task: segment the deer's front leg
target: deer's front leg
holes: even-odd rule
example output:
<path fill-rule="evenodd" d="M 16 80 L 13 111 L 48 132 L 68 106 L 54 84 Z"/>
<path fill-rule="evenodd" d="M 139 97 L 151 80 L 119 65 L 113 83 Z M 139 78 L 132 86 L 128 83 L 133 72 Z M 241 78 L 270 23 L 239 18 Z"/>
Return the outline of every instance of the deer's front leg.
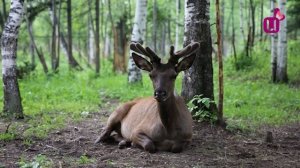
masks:
<path fill-rule="evenodd" d="M 156 151 L 156 150 L 155 146 L 153 142 L 146 134 L 141 132 L 137 132 L 137 133 L 133 135 L 132 140 L 133 146 L 136 146 L 141 147 L 145 150 L 151 153 L 157 152 Z"/>

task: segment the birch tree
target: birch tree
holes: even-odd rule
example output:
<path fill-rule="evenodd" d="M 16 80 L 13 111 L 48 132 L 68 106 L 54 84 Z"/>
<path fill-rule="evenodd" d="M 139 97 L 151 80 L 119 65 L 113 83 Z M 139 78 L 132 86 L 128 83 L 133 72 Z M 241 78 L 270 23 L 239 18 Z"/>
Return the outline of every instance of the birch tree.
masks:
<path fill-rule="evenodd" d="M 22 17 L 24 12 L 24 0 L 11 0 L 11 7 L 7 21 L 4 28 L 1 40 L 2 67 L 3 82 L 4 98 L 4 103 L 3 112 L 9 115 L 11 115 L 18 119 L 24 118 L 23 114 L 23 110 L 21 102 L 21 98 L 18 83 L 16 74 L 17 68 L 16 64 L 17 50 L 17 42 L 20 25 L 22 21 Z"/>
<path fill-rule="evenodd" d="M 272 73 L 271 78 L 273 82 L 276 82 L 277 60 L 277 43 L 278 45 L 277 38 L 278 38 L 277 33 L 273 33 L 271 36 L 271 69 Z M 271 8 L 271 16 L 273 16 L 274 10 L 274 9 L 277 5 L 276 0 L 270 0 Z"/>
<path fill-rule="evenodd" d="M 95 44 L 95 33 L 93 23 L 92 13 L 92 9 L 91 4 L 92 6 L 92 1 L 90 0 L 88 0 L 88 10 L 89 8 L 88 15 L 88 58 L 89 62 L 91 65 L 95 64 L 96 53 Z"/>
<path fill-rule="evenodd" d="M 179 26 L 176 22 L 175 38 L 175 50 L 178 50 L 179 46 L 178 47 L 179 43 Z M 178 0 L 176 0 L 176 18 L 179 18 L 180 10 L 180 1 Z"/>
<path fill-rule="evenodd" d="M 288 81 L 287 70 L 287 19 L 285 18 L 284 20 L 280 21 L 280 30 L 278 34 L 278 49 L 277 54 L 278 52 L 277 59 L 277 65 L 276 74 L 277 82 L 286 82 Z M 286 15 L 287 15 L 286 5 L 287 1 L 288 0 L 279 0 L 279 4 L 280 12 Z"/>
<path fill-rule="evenodd" d="M 96 0 L 95 5 L 95 25 L 96 23 L 95 30 L 95 40 L 96 52 L 96 56 L 95 61 L 96 61 L 95 65 L 96 73 L 97 74 L 99 75 L 100 71 L 100 45 L 99 47 L 100 42 L 99 31 L 100 33 L 99 22 L 99 0 Z"/>
<path fill-rule="evenodd" d="M 157 31 L 158 27 L 157 22 L 157 14 L 158 10 L 157 7 L 158 9 L 157 4 L 157 0 L 153 0 L 153 35 L 152 33 L 153 47 L 154 51 L 157 52 Z"/>
<path fill-rule="evenodd" d="M 239 8 L 240 16 L 240 28 L 243 42 L 245 43 L 245 38 L 244 23 L 244 16 L 243 15 L 244 11 L 243 0 L 239 0 L 239 6 L 240 10 Z"/>
<path fill-rule="evenodd" d="M 184 46 L 186 46 L 192 42 L 200 42 L 200 49 L 197 51 L 195 60 L 191 68 L 185 71 L 182 84 L 182 95 L 186 102 L 190 100 L 196 95 L 202 95 L 207 98 L 214 99 L 213 88 L 213 78 L 212 55 L 212 45 L 210 25 L 210 0 L 185 0 L 185 12 L 184 35 Z M 211 111 L 216 109 L 215 104 L 210 107 Z"/>
<path fill-rule="evenodd" d="M 57 19 L 56 4 L 55 0 L 51 0 L 50 15 L 53 24 L 52 25 L 52 37 L 51 54 L 51 66 L 53 71 L 56 72 L 58 68 L 59 64 L 59 60 L 58 53 L 57 51 L 59 47 L 58 44 L 59 44 L 58 39 L 59 33 Z"/>
<path fill-rule="evenodd" d="M 135 13 L 134 24 L 131 38 L 131 42 L 137 42 L 141 44 L 143 44 L 145 37 L 146 24 L 147 8 L 147 0 L 136 0 L 136 8 Z M 142 76 L 141 72 L 137 67 L 134 62 L 131 56 L 132 51 L 130 49 L 130 55 L 128 65 L 128 82 L 131 83 L 135 83 L 142 82 Z"/>

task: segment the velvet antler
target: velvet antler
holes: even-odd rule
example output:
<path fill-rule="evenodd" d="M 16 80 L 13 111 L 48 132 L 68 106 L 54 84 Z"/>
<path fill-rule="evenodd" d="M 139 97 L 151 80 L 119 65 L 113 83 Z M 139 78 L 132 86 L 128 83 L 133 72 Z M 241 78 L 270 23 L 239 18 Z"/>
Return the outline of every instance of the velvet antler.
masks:
<path fill-rule="evenodd" d="M 130 45 L 130 49 L 142 55 L 146 56 L 150 58 L 150 62 L 153 63 L 160 63 L 161 60 L 157 55 L 152 49 L 148 47 L 144 48 L 141 44 L 137 43 L 131 43 Z"/>
<path fill-rule="evenodd" d="M 195 53 L 198 49 L 199 47 L 200 49 L 200 43 L 196 42 L 194 42 L 188 45 L 184 48 L 181 50 L 174 52 L 174 46 L 171 46 L 170 49 L 170 57 L 169 62 L 175 64 L 177 64 L 180 58 L 185 57 L 183 56 L 188 56 Z"/>

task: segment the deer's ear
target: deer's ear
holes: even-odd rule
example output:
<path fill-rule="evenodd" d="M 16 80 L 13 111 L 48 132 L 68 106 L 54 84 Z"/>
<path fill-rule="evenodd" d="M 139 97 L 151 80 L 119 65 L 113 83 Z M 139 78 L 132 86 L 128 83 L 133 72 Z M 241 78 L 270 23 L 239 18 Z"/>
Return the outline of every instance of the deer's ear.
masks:
<path fill-rule="evenodd" d="M 138 67 L 139 68 L 146 71 L 150 72 L 153 68 L 151 63 L 142 57 L 136 54 L 137 53 L 132 53 L 132 57 L 135 63 Z"/>
<path fill-rule="evenodd" d="M 178 72 L 183 71 L 189 69 L 192 65 L 195 59 L 196 55 L 197 54 L 193 54 L 191 55 L 187 57 L 186 57 L 177 64 L 175 68 L 176 72 L 180 73 Z"/>

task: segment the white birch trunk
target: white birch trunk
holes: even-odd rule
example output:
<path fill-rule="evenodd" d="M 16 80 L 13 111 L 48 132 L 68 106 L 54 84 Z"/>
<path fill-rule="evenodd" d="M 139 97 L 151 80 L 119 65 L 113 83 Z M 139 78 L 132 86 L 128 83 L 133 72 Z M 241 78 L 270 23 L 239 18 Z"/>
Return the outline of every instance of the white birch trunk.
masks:
<path fill-rule="evenodd" d="M 220 19 L 221 25 L 221 41 L 222 45 L 221 43 L 222 49 L 222 55 L 224 56 L 228 55 L 225 53 L 227 53 L 225 49 L 225 44 L 224 46 L 225 40 L 225 0 L 221 0 L 221 21 Z"/>
<path fill-rule="evenodd" d="M 105 35 L 105 39 L 104 52 L 104 57 L 108 58 L 111 57 L 111 40 L 109 36 L 110 35 Z"/>
<path fill-rule="evenodd" d="M 176 25 L 175 38 L 175 51 L 177 51 L 179 47 L 179 26 L 176 21 Z M 176 18 L 179 18 L 179 13 L 180 13 L 179 9 L 180 5 L 180 1 L 178 0 L 176 0 Z"/>
<path fill-rule="evenodd" d="M 243 7 L 243 1 L 245 0 L 239 0 L 239 5 L 240 11 L 239 9 L 240 15 L 240 29 L 242 37 L 243 42 L 245 43 L 245 36 L 244 27 L 244 23 L 243 19 L 244 19 L 243 13 L 244 9 L 243 10 L 244 5 Z"/>
<path fill-rule="evenodd" d="M 131 42 L 138 42 L 142 44 L 143 44 L 145 37 L 146 24 L 147 8 L 147 0 L 136 0 L 136 8 L 134 22 L 133 30 L 131 38 Z M 131 56 L 132 52 L 130 49 L 130 55 L 128 65 L 128 81 L 129 83 L 133 83 L 142 82 L 142 77 L 141 70 L 137 68 Z"/>
<path fill-rule="evenodd" d="M 278 38 L 277 33 L 275 33 L 271 35 L 271 70 L 272 74 L 271 78 L 273 82 L 276 82 L 276 77 L 277 61 L 277 53 L 278 47 L 277 49 L 278 44 L 277 39 Z M 273 16 L 274 9 L 277 5 L 276 0 L 270 0 L 271 6 L 271 16 Z"/>
<path fill-rule="evenodd" d="M 88 23 L 88 53 L 89 59 L 88 59 L 90 64 L 94 64 L 95 62 L 96 53 L 95 52 L 95 38 L 92 22 L 91 18 L 89 18 Z"/>
<path fill-rule="evenodd" d="M 278 34 L 278 43 L 277 68 L 276 77 L 277 75 L 277 81 L 280 82 L 286 82 L 288 81 L 287 72 L 287 13 L 286 6 L 287 0 L 279 0 L 279 4 L 280 12 L 286 15 L 286 17 L 284 20 L 280 21 L 280 30 Z"/>
<path fill-rule="evenodd" d="M 16 61 L 17 53 L 17 40 L 20 26 L 22 21 L 22 17 L 24 12 L 24 0 L 11 0 L 11 7 L 10 11 L 9 16 L 5 25 L 1 40 L 2 67 L 3 82 L 4 96 L 4 107 L 3 111 L 9 115 L 11 115 L 15 118 L 23 118 L 23 111 L 21 102 L 21 98 L 18 84 L 16 71 L 17 71 Z"/>

